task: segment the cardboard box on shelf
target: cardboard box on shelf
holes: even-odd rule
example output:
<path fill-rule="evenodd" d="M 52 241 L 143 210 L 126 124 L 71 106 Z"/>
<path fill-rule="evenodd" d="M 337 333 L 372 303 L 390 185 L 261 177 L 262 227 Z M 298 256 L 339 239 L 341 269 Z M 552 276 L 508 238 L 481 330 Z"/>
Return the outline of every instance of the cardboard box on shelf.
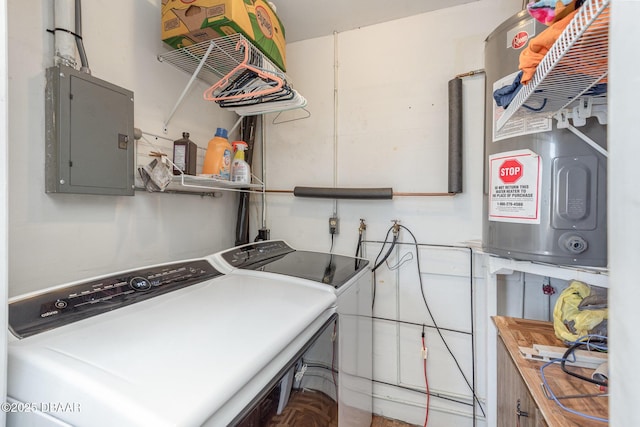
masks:
<path fill-rule="evenodd" d="M 277 16 L 266 1 L 262 0 L 162 0 L 162 40 L 169 45 L 176 49 L 200 42 L 235 33 L 241 33 L 259 49 L 278 67 L 286 72 L 285 30 Z"/>

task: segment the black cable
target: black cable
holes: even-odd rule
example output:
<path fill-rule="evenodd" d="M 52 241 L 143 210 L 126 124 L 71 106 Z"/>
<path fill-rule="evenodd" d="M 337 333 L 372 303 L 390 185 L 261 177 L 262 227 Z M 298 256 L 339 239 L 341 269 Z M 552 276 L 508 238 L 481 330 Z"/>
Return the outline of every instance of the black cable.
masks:
<path fill-rule="evenodd" d="M 481 409 L 483 416 L 487 417 L 485 413 L 475 391 L 475 387 L 468 380 L 457 359 L 448 344 L 429 307 L 424 290 L 424 285 L 421 272 L 419 252 L 419 248 L 417 240 L 414 234 L 406 227 L 400 224 L 399 227 L 406 230 L 411 236 L 414 242 L 419 280 L 421 293 L 426 309 L 433 324 L 445 347 L 449 353 L 457 367 L 467 385 L 472 392 L 473 398 Z M 471 276 L 474 273 L 470 272 Z"/>
<path fill-rule="evenodd" d="M 425 327 L 428 328 L 435 329 L 435 327 L 430 325 L 426 325 L 422 323 L 419 323 L 388 318 L 376 316 L 372 316 L 372 319 L 397 323 L 415 326 Z M 460 334 L 467 335 L 471 335 L 471 332 L 441 327 L 440 329 L 444 331 Z"/>
<path fill-rule="evenodd" d="M 360 253 L 362 244 L 362 231 L 359 232 L 358 240 L 356 248 L 355 257 L 355 270 L 358 270 L 361 261 L 360 257 Z"/>
<path fill-rule="evenodd" d="M 394 234 L 394 236 L 392 240 L 391 245 L 386 253 L 382 259 L 373 266 L 372 271 L 376 270 L 387 260 L 396 244 L 398 238 L 397 234 Z M 390 230 L 393 229 L 393 225 L 390 229 Z M 382 250 L 384 248 L 384 244 L 383 246 Z M 388 232 L 387 235 L 388 237 Z"/>
<path fill-rule="evenodd" d="M 576 378 L 592 383 L 596 385 L 608 387 L 608 381 L 602 381 L 587 377 L 581 375 L 571 371 L 565 367 L 565 362 L 567 361 L 568 357 L 572 355 L 578 348 L 587 344 L 583 342 L 579 342 L 574 344 L 566 351 L 562 357 L 560 364 L 562 370 L 567 374 Z"/>
<path fill-rule="evenodd" d="M 390 227 L 387 232 L 385 236 L 384 242 L 382 242 L 382 245 L 379 252 L 376 257 L 374 262 L 374 266 L 376 264 L 384 248 L 387 243 L 387 239 L 393 228 L 394 227 Z M 372 269 L 373 277 L 372 301 L 372 308 L 374 307 L 376 296 L 376 276 L 375 269 Z"/>
<path fill-rule="evenodd" d="M 53 29 L 46 29 L 46 31 L 50 33 L 55 34 L 56 31 L 60 31 L 68 33 L 78 39 L 82 39 L 82 37 L 76 33 L 70 30 L 64 28 L 56 27 Z"/>
<path fill-rule="evenodd" d="M 475 341 L 474 337 L 475 311 L 473 304 L 473 249 L 467 246 L 440 244 L 428 244 L 428 246 L 435 247 L 458 249 L 465 249 L 470 251 L 470 276 L 469 274 L 470 285 L 472 314 L 471 325 L 471 333 L 443 328 L 439 327 L 435 322 L 433 327 L 428 325 L 425 327 L 433 328 L 437 330 L 446 347 L 471 390 L 474 398 L 481 410 L 482 414 L 486 417 L 485 413 L 475 391 Z M 473 385 L 470 386 L 456 358 L 452 353 L 440 331 L 446 331 L 469 334 L 472 336 L 472 365 Z M 419 272 L 419 277 L 422 295 L 430 315 L 431 315 L 424 293 L 422 278 L 420 273 L 419 258 L 417 255 L 418 270 Z M 420 324 L 391 319 L 387 319 L 378 317 L 374 317 L 374 319 L 385 320 L 402 323 L 413 324 L 417 326 L 425 326 L 424 324 Z M 418 245 L 417 240 L 411 231 L 403 226 L 412 236 L 414 241 L 413 245 L 416 250 L 416 254 L 418 254 Z M 369 243 L 382 243 L 383 247 L 387 242 L 389 230 L 383 242 L 379 241 L 363 241 L 362 244 Z M 476 407 L 473 403 L 474 427 L 477 423 L 476 416 Z M 403 388 L 407 388 L 375 380 L 373 381 Z M 395 244 L 406 245 L 410 243 L 398 242 Z M 375 299 L 375 284 L 374 286 L 374 301 Z M 373 277 L 375 283 L 375 271 Z M 381 248 L 379 256 L 383 249 Z M 458 402 L 465 404 L 465 402 Z"/>

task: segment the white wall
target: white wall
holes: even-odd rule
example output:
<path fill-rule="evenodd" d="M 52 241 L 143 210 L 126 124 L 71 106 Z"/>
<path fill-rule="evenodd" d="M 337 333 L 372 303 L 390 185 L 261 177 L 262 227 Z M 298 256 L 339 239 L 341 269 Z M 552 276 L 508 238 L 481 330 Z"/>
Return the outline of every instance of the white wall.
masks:
<path fill-rule="evenodd" d="M 9 272 L 10 294 L 15 295 L 57 284 L 135 267 L 207 254 L 234 245 L 236 195 L 228 193 L 218 199 L 187 195 L 149 194 L 140 190 L 132 197 L 55 194 L 44 194 L 44 151 L 45 146 L 44 107 L 45 69 L 53 64 L 53 36 L 45 30 L 53 27 L 53 2 L 49 0 L 32 1 L 8 0 L 9 68 Z M 83 35 L 92 75 L 133 91 L 135 98 L 135 126 L 151 133 L 162 134 L 163 124 L 190 77 L 168 64 L 157 62 L 156 55 L 166 50 L 160 39 L 160 1 L 152 0 L 83 1 Z M 178 140 L 184 130 L 190 132 L 192 140 L 204 148 L 218 126 L 230 128 L 236 117 L 201 99 L 206 84 L 198 81 L 169 124 L 167 137 Z M 171 141 L 157 140 L 158 144 L 171 148 Z M 141 152 L 150 148 L 143 140 L 140 144 Z M 141 163 L 147 163 L 149 158 L 140 158 Z"/>
<path fill-rule="evenodd" d="M 310 119 L 268 126 L 266 188 L 276 190 L 292 190 L 294 186 L 334 186 L 334 160 L 337 165 L 335 185 L 339 187 L 392 187 L 397 192 L 447 192 L 447 82 L 455 75 L 484 67 L 484 38 L 503 20 L 520 9 L 521 3 L 513 0 L 493 1 L 486 0 L 337 34 L 337 58 L 339 65 L 337 76 L 337 155 L 334 159 L 334 37 L 326 37 L 289 44 L 287 52 L 289 73 L 295 86 L 309 101 Z M 392 219 L 398 219 L 417 233 L 422 242 L 457 242 L 481 238 L 484 78 L 480 75 L 464 79 L 464 193 L 454 197 L 397 197 L 390 201 L 339 201 L 338 209 L 341 225 L 334 247 L 337 252 L 350 253 L 354 252 L 359 217 L 367 220 L 369 237 L 382 238 Z M 333 200 L 294 198 L 289 194 L 272 194 L 268 195 L 267 226 L 285 239 L 316 249 L 329 250 L 330 244 L 327 222 L 334 208 Z M 274 115 L 268 115 L 266 123 L 271 124 Z"/>
<path fill-rule="evenodd" d="M 609 197 L 609 250 L 611 277 L 610 297 L 610 377 L 612 381 L 610 391 L 610 426 L 619 427 L 640 425 L 640 414 L 637 408 L 638 399 L 637 386 L 640 382 L 640 373 L 637 356 L 640 352 L 640 343 L 637 339 L 637 326 L 640 322 L 640 312 L 636 304 L 640 297 L 640 288 L 638 284 L 638 270 L 640 225 L 637 219 L 640 215 L 640 194 L 636 188 L 640 179 L 640 169 L 636 164 L 640 154 L 640 146 L 637 141 L 640 128 L 637 112 L 638 89 L 640 82 L 640 77 L 634 70 L 638 64 L 638 57 L 629 54 L 640 34 L 638 19 L 640 12 L 640 2 L 633 0 L 614 1 L 611 7 L 610 52 L 609 140 L 610 145 L 608 193 Z"/>
<path fill-rule="evenodd" d="M 519 1 L 485 0 L 339 34 L 288 45 L 288 72 L 297 88 L 308 100 L 309 119 L 273 125 L 273 115 L 267 117 L 267 189 L 292 190 L 294 186 L 391 187 L 397 192 L 447 192 L 447 82 L 458 74 L 484 67 L 484 40 L 495 27 L 522 7 Z M 484 113 L 484 78 L 480 75 L 463 80 L 464 152 L 463 193 L 454 197 L 397 197 L 390 201 L 339 201 L 336 206 L 341 228 L 334 242 L 335 253 L 355 254 L 359 218 L 366 219 L 368 241 L 382 241 L 394 218 L 413 232 L 420 243 L 450 244 L 481 239 Z M 442 327 L 469 328 L 470 316 L 467 254 L 448 249 L 434 250 L 421 248 L 422 278 L 430 286 L 427 295 Z M 334 200 L 295 198 L 290 194 L 268 193 L 266 224 L 273 238 L 283 238 L 296 247 L 326 251 L 332 246 L 327 222 L 334 209 Z M 419 350 L 421 327 L 380 320 L 375 322 L 375 375 L 378 380 L 424 389 Z M 406 322 L 431 324 L 421 300 L 415 257 L 393 272 L 382 266 L 377 277 L 376 315 Z M 432 329 L 426 335 L 432 346 L 428 367 L 436 391 L 471 402 L 470 393 Z M 375 412 L 417 424 L 424 423 L 424 395 L 378 385 L 376 389 Z M 471 407 L 431 398 L 433 425 L 470 425 Z M 471 371 L 470 338 L 457 336 L 449 337 L 467 376 Z M 480 343 L 487 330 L 485 308 L 478 302 L 476 317 Z M 476 301 L 484 301 L 482 272 L 476 271 Z M 373 260 L 379 249 L 379 244 L 367 243 L 367 256 Z M 481 371 L 477 376 L 482 399 L 486 380 Z M 484 366 L 484 348 L 477 344 L 479 366 Z M 411 244 L 411 236 L 404 230 L 399 239 Z M 337 52 L 338 71 L 334 82 L 334 52 Z M 404 257 L 402 252 L 391 258 L 390 266 Z M 334 83 L 337 88 L 337 107 L 334 111 Z M 403 253 L 413 251 L 412 246 L 403 246 Z M 338 134 L 334 140 L 334 123 Z"/>
<path fill-rule="evenodd" d="M 0 33 L 0 154 L 2 158 L 0 161 L 2 172 L 0 172 L 0 240 L 1 244 L 0 249 L 0 314 L 2 331 L 0 335 L 0 402 L 6 402 L 6 362 L 7 356 L 6 352 L 7 338 L 7 306 L 6 302 L 8 293 L 8 241 L 7 237 L 8 231 L 7 223 L 8 205 L 7 184 L 8 150 L 7 113 L 8 109 L 7 102 L 7 15 L 6 1 L 0 4 L 0 22 L 2 26 Z M 0 426 L 4 426 L 6 413 L 1 413 L 0 418 Z"/>

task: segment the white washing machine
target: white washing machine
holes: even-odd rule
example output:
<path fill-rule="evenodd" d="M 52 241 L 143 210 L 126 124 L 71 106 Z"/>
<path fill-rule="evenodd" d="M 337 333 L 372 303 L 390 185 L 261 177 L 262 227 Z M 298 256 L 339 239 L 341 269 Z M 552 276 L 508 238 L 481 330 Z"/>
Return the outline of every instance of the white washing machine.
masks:
<path fill-rule="evenodd" d="M 336 297 L 334 293 L 287 278 L 254 277 L 222 274 L 205 259 L 197 259 L 148 267 L 72 283 L 11 299 L 9 303 L 9 320 L 11 335 L 8 345 L 8 401 L 3 408 L 8 414 L 8 426 L 227 426 L 247 414 L 322 334 L 334 327 Z"/>
<path fill-rule="evenodd" d="M 247 244 L 214 254 L 211 260 L 220 270 L 232 275 L 269 278 L 276 280 L 283 277 L 293 278 L 303 286 L 314 285 L 320 288 L 328 289 L 336 295 L 339 320 L 339 338 L 337 363 L 333 363 L 329 375 L 317 372 L 319 364 L 312 360 L 305 366 L 298 366 L 295 373 L 297 378 L 303 377 L 294 387 L 298 386 L 322 391 L 338 401 L 338 421 L 340 427 L 369 427 L 371 423 L 372 400 L 372 276 L 369 262 L 364 259 L 327 253 L 297 250 L 280 239 Z"/>

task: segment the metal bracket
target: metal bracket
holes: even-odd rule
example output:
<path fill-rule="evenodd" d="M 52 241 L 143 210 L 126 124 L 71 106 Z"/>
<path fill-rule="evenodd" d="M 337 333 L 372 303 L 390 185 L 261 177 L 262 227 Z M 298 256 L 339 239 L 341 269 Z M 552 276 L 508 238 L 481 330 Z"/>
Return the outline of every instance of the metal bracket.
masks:
<path fill-rule="evenodd" d="M 214 41 L 211 41 L 207 50 L 200 61 L 197 67 L 193 73 L 190 79 L 173 108 L 168 117 L 164 123 L 163 128 L 163 132 L 166 134 L 168 131 L 168 125 L 173 116 L 189 90 L 200 72 L 212 50 L 214 46 Z M 158 59 L 161 60 L 160 56 Z"/>

